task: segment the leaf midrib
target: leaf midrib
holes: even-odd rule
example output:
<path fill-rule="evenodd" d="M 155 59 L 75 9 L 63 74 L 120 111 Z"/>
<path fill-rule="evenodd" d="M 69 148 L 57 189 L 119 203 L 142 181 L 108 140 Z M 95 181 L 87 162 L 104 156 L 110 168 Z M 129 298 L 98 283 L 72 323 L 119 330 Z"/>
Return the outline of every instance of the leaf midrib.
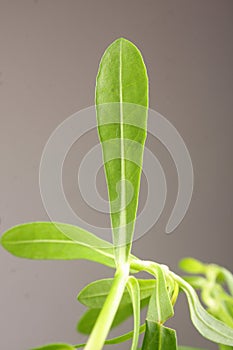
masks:
<path fill-rule="evenodd" d="M 44 240 L 23 240 L 15 242 L 10 242 L 5 241 L 5 244 L 10 245 L 18 245 L 22 244 L 23 245 L 27 244 L 42 243 L 47 243 L 66 244 L 71 244 L 80 245 L 84 247 L 95 249 L 95 251 L 100 253 L 111 258 L 113 258 L 113 255 L 109 254 L 104 251 L 104 249 L 111 249 L 109 248 L 103 248 L 103 250 L 102 250 L 81 242 L 70 241 L 64 240 L 58 240 L 46 239 Z"/>
<path fill-rule="evenodd" d="M 120 107 L 120 130 L 121 150 L 121 179 L 124 180 L 125 178 L 125 165 L 124 158 L 125 160 L 124 139 L 124 134 L 123 117 L 124 119 L 123 110 L 123 100 L 122 79 L 122 40 L 120 40 L 119 61 L 119 87 Z M 125 182 L 121 180 L 121 204 L 120 223 L 120 227 L 125 226 L 126 224 L 126 219 L 125 202 L 126 204 L 125 195 Z M 124 208 L 123 210 L 121 209 Z"/>

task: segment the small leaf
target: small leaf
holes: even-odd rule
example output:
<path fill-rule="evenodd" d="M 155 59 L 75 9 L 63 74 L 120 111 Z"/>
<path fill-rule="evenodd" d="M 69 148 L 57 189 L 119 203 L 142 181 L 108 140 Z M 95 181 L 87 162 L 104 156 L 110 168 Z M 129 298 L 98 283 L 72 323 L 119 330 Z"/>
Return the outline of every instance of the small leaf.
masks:
<path fill-rule="evenodd" d="M 133 339 L 132 343 L 131 350 L 137 350 L 137 347 L 139 339 L 140 319 L 140 289 L 139 284 L 136 278 L 132 276 L 131 275 L 128 279 L 127 284 L 127 288 L 131 297 L 133 309 L 134 321 L 134 330 Z"/>
<path fill-rule="evenodd" d="M 103 305 L 110 290 L 112 285 L 113 279 L 103 279 L 91 283 L 83 288 L 78 295 L 79 302 L 86 306 L 90 308 L 101 308 Z M 140 300 L 145 299 L 151 296 L 153 290 L 155 285 L 155 280 L 147 280 L 142 279 L 138 281 L 140 289 Z M 121 301 L 121 305 L 126 304 L 131 304 L 131 299 L 127 289 L 126 288 Z"/>
<path fill-rule="evenodd" d="M 206 269 L 205 265 L 199 261 L 193 258 L 183 258 L 179 263 L 179 267 L 186 272 L 191 273 L 205 273 Z"/>
<path fill-rule="evenodd" d="M 175 331 L 160 324 L 158 322 L 146 321 L 146 330 L 145 335 L 143 341 L 142 350 L 176 350 L 177 348 L 176 332 Z"/>
<path fill-rule="evenodd" d="M 33 350 L 75 350 L 76 348 L 71 345 L 65 344 L 49 344 L 41 347 L 30 349 Z"/>
<path fill-rule="evenodd" d="M 154 291 L 150 299 L 147 316 L 147 320 L 149 321 L 162 323 L 174 315 L 174 312 L 167 288 L 166 282 L 163 269 L 160 265 L 156 265 L 154 268 L 154 272 L 156 276 L 157 280 L 156 279 L 157 283 L 155 285 Z"/>
<path fill-rule="evenodd" d="M 115 265 L 112 245 L 111 244 L 84 230 L 76 226 L 61 223 L 43 222 L 36 222 L 34 223 L 29 223 L 16 226 L 5 232 L 1 238 L 1 243 L 4 248 L 12 254 L 19 257 L 33 259 L 61 259 L 65 260 L 74 259 L 85 259 L 97 262 L 112 267 L 116 266 Z"/>

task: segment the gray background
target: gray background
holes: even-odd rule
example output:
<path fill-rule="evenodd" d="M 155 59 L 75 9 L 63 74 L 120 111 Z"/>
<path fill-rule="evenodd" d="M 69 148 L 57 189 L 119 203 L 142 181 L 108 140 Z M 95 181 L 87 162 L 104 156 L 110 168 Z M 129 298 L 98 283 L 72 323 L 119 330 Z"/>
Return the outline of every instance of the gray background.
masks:
<path fill-rule="evenodd" d="M 135 243 L 133 250 L 139 256 L 168 264 L 173 270 L 178 271 L 177 262 L 184 256 L 193 256 L 207 262 L 216 262 L 232 269 L 232 209 L 233 199 L 232 138 L 232 95 L 233 85 L 232 72 L 233 52 L 232 48 L 233 0 L 156 0 L 152 1 L 56 0 L 0 0 L 0 116 L 1 120 L 0 137 L 1 143 L 0 200 L 1 232 L 18 223 L 36 220 L 48 220 L 40 196 L 38 181 L 39 162 L 43 148 L 52 131 L 71 114 L 93 104 L 95 78 L 100 58 L 107 46 L 120 35 L 133 41 L 141 50 L 148 68 L 150 83 L 150 106 L 168 118 L 182 135 L 190 152 L 194 166 L 195 184 L 191 205 L 185 219 L 171 236 L 164 235 L 164 227 L 174 204 L 177 188 L 177 177 L 173 162 L 166 150 L 155 140 L 148 138 L 147 146 L 154 151 L 164 168 L 168 184 L 168 196 L 165 209 L 159 221 L 149 233 Z M 77 343 L 85 338 L 75 333 L 75 325 L 84 308 L 75 301 L 77 291 L 94 279 L 113 275 L 113 271 L 86 261 L 62 262 L 47 262 L 19 260 L 0 250 L 0 274 L 1 278 L 0 297 L 0 348 L 6 350 L 24 350 L 47 342 L 58 341 Z M 98 225 L 106 219 L 94 213 L 82 202 L 76 187 L 78 164 L 86 151 L 97 142 L 97 136 L 93 131 L 73 147 L 65 163 L 64 172 L 64 184 L 67 195 L 73 206 L 83 217 Z M 178 329 L 179 343 L 213 349 L 217 347 L 201 338 L 190 323 L 185 299 L 181 296 L 176 308 L 176 317 L 169 323 Z M 104 181 L 99 173 L 98 186 L 105 197 Z M 141 205 L 147 184 L 143 179 Z M 128 349 L 128 344 L 115 348 Z"/>

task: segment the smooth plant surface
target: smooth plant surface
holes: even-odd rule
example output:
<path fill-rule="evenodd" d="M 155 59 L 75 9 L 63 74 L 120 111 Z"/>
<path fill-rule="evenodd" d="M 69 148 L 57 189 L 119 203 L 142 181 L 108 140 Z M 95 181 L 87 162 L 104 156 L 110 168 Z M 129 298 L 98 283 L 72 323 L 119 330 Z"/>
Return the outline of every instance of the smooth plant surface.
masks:
<path fill-rule="evenodd" d="M 185 293 L 189 306 L 192 323 L 202 336 L 218 344 L 220 350 L 233 349 L 233 276 L 227 269 L 213 264 L 206 264 L 191 258 L 185 258 L 180 263 L 180 268 L 189 274 L 181 277 L 174 273 L 165 265 L 152 261 L 142 260 L 132 255 L 131 250 L 138 204 L 138 200 L 143 159 L 143 153 L 147 127 L 148 83 L 146 68 L 139 50 L 128 40 L 120 38 L 112 43 L 104 54 L 100 64 L 96 85 L 96 107 L 98 131 L 103 153 L 103 158 L 108 189 L 113 242 L 112 244 L 78 227 L 69 224 L 48 222 L 35 222 L 15 226 L 4 233 L 1 239 L 1 245 L 12 254 L 21 258 L 36 259 L 85 259 L 107 266 L 115 271 L 114 278 L 108 278 L 95 281 L 84 287 L 77 297 L 78 301 L 87 308 L 77 325 L 77 331 L 89 336 L 86 344 L 52 344 L 34 348 L 34 350 L 72 350 L 82 348 L 86 350 L 100 350 L 106 345 L 111 346 L 129 341 L 130 350 L 193 350 L 198 348 L 179 346 L 175 330 L 166 327 L 166 321 L 174 315 L 174 306 L 180 293 Z M 110 330 L 119 325 L 133 315 L 134 326 L 132 331 L 111 339 L 107 338 Z M 148 279 L 138 279 L 136 274 L 141 271 L 148 272 Z M 146 320 L 141 321 L 141 312 L 142 308 L 147 308 Z M 200 295 L 200 302 L 196 289 Z"/>

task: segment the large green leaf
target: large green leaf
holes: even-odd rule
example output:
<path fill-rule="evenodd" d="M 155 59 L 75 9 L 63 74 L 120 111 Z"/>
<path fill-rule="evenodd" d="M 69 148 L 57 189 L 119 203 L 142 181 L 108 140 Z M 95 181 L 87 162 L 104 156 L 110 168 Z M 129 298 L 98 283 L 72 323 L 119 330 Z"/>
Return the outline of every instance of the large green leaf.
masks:
<path fill-rule="evenodd" d="M 150 321 L 146 321 L 146 330 L 145 335 L 143 341 L 142 350 L 176 350 L 177 348 L 176 332 L 172 329 L 166 327 L 157 322 Z"/>
<path fill-rule="evenodd" d="M 141 55 L 137 48 L 128 40 L 121 38 L 112 43 L 108 48 L 104 54 L 101 61 L 97 78 L 96 91 L 96 99 L 98 128 L 100 140 L 102 144 L 104 162 L 110 203 L 111 215 L 111 221 L 113 229 L 113 239 L 116 250 L 116 257 L 117 263 L 125 263 L 129 255 L 136 216 L 142 164 L 144 144 L 146 137 L 147 111 L 148 103 L 148 80 L 145 66 Z M 120 245 L 123 249 L 118 249 Z"/>
<path fill-rule="evenodd" d="M 115 265 L 112 245 L 111 244 L 76 226 L 61 223 L 43 222 L 36 222 L 34 223 L 29 223 L 16 226 L 8 230 L 1 238 L 1 243 L 4 248 L 12 254 L 19 257 L 33 259 L 85 259 L 97 262 L 112 267 L 116 266 Z"/>
<path fill-rule="evenodd" d="M 81 333 L 86 334 L 90 334 L 98 317 L 100 313 L 101 309 L 88 309 L 82 316 L 79 321 L 77 325 L 77 330 Z M 111 328 L 115 328 L 126 320 L 131 316 L 133 315 L 133 311 L 132 304 L 127 304 L 121 305 L 121 303 L 116 314 L 113 322 Z M 140 305 L 140 309 L 142 309 L 147 306 L 149 302 L 149 298 L 141 300 Z"/>
<path fill-rule="evenodd" d="M 106 298 L 110 291 L 114 279 L 108 278 L 110 279 L 104 279 L 93 282 L 83 288 L 78 295 L 79 302 L 86 306 L 90 308 L 101 308 L 105 302 Z M 138 279 L 140 290 L 140 300 L 145 299 L 150 297 L 154 289 L 155 285 L 155 280 L 149 279 Z M 121 305 L 127 304 L 131 304 L 131 299 L 127 289 L 126 288 L 121 301 Z"/>
<path fill-rule="evenodd" d="M 212 316 L 203 308 L 195 291 L 191 285 L 190 285 L 183 279 L 172 272 L 170 272 L 171 275 L 183 290 L 186 294 L 188 300 L 190 311 L 191 318 L 194 325 L 200 333 L 206 338 L 214 342 L 226 345 L 233 346 L 233 328 L 228 327 L 227 325 Z"/>

